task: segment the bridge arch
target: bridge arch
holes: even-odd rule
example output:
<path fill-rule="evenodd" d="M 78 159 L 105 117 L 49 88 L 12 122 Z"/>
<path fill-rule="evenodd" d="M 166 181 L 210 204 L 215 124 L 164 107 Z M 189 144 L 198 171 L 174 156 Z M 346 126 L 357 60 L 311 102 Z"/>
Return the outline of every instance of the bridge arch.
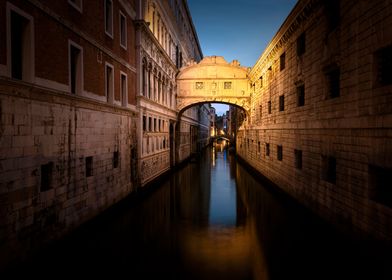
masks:
<path fill-rule="evenodd" d="M 239 62 L 236 59 L 229 63 L 221 56 L 211 56 L 205 58 L 198 63 L 194 63 L 187 66 L 183 67 L 177 76 L 177 109 L 180 113 L 189 108 L 195 105 L 205 103 L 223 103 L 236 106 L 242 108 L 248 116 L 250 109 L 250 86 L 248 76 L 249 68 L 240 66 Z"/>

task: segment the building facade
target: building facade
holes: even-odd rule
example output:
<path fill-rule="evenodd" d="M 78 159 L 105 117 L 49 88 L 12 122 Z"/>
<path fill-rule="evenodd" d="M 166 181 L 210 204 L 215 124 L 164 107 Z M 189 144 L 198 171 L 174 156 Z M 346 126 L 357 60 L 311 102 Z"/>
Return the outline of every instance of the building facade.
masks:
<path fill-rule="evenodd" d="M 177 163 L 182 161 L 197 151 L 199 130 L 200 109 L 205 110 L 205 107 L 195 106 L 184 111 L 178 112 L 176 104 L 176 75 L 182 67 L 201 60 L 202 53 L 186 1 L 181 0 L 161 1 L 152 0 L 148 1 L 138 0 L 137 52 L 138 59 L 137 98 L 137 103 L 140 110 L 138 138 L 138 152 L 140 177 L 140 184 L 144 185 L 168 170 Z M 202 130 L 209 125 L 207 122 L 203 126 Z"/>
<path fill-rule="evenodd" d="M 351 0 L 333 1 L 304 0 L 299 1 L 250 72 L 250 82 L 252 86 L 252 107 L 244 124 L 238 133 L 237 152 L 242 158 L 286 192 L 324 217 L 343 226 L 381 238 L 391 239 L 392 203 L 392 143 L 390 138 L 392 131 L 392 55 L 392 4 L 384 1 L 355 1 Z"/>
<path fill-rule="evenodd" d="M 136 107 L 136 60 L 134 23 L 136 12 L 133 1 L 121 0 L 108 0 L 91 3 L 81 0 L 46 1 L 40 0 L 0 0 L 0 9 L 0 208 L 0 261 L 2 265 L 50 239 L 57 238 L 131 193 L 136 187 L 136 173 L 137 145 L 136 132 L 138 111 Z"/>

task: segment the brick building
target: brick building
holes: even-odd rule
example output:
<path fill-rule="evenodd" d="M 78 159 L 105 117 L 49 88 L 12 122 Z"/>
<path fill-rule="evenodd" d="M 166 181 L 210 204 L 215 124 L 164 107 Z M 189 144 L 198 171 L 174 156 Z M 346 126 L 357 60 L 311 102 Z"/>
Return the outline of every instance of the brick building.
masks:
<path fill-rule="evenodd" d="M 137 183 L 136 164 L 137 155 L 136 132 L 138 112 L 136 108 L 136 58 L 134 21 L 136 17 L 135 3 L 131 0 L 84 1 L 80 0 L 45 1 L 40 0 L 0 0 L 0 7 L 0 243 L 0 261 L 1 265 L 20 255 L 52 238 L 56 238 L 95 215 L 133 191 Z"/>
<path fill-rule="evenodd" d="M 307 206 L 328 219 L 380 238 L 391 239 L 392 203 L 392 140 L 392 78 L 392 4 L 387 1 L 358 1 L 348 0 L 336 1 L 305 0 L 299 1 L 250 72 L 250 81 L 252 88 L 252 108 L 246 122 L 238 133 L 237 150 L 239 155 L 278 186 Z"/>

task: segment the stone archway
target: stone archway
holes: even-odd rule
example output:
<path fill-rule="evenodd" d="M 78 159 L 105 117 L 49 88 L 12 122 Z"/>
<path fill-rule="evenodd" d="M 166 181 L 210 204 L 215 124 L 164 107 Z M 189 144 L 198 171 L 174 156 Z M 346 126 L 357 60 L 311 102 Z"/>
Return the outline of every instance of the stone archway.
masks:
<path fill-rule="evenodd" d="M 249 68 L 240 66 L 239 61 L 233 60 L 230 64 L 221 56 L 204 57 L 205 58 L 197 64 L 195 63 L 182 68 L 177 77 L 177 110 L 181 112 L 186 108 L 196 104 L 209 102 L 214 103 L 223 103 L 235 105 L 242 108 L 249 114 L 250 108 L 250 93 L 251 91 L 248 76 Z"/>

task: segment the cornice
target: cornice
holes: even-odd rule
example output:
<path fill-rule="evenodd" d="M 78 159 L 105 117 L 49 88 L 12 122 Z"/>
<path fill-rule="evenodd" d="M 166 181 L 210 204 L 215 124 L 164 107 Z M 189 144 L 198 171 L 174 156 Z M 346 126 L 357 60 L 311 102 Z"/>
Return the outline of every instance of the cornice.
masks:
<path fill-rule="evenodd" d="M 308 19 L 316 8 L 321 4 L 321 0 L 304 0 L 298 2 L 284 22 L 259 58 L 255 64 L 252 68 L 249 75 L 251 80 L 253 81 L 259 78 L 260 74 L 262 73 L 263 67 L 269 67 L 269 65 L 265 65 L 267 61 L 270 61 L 289 40 L 294 32 L 298 30 L 302 23 Z"/>

